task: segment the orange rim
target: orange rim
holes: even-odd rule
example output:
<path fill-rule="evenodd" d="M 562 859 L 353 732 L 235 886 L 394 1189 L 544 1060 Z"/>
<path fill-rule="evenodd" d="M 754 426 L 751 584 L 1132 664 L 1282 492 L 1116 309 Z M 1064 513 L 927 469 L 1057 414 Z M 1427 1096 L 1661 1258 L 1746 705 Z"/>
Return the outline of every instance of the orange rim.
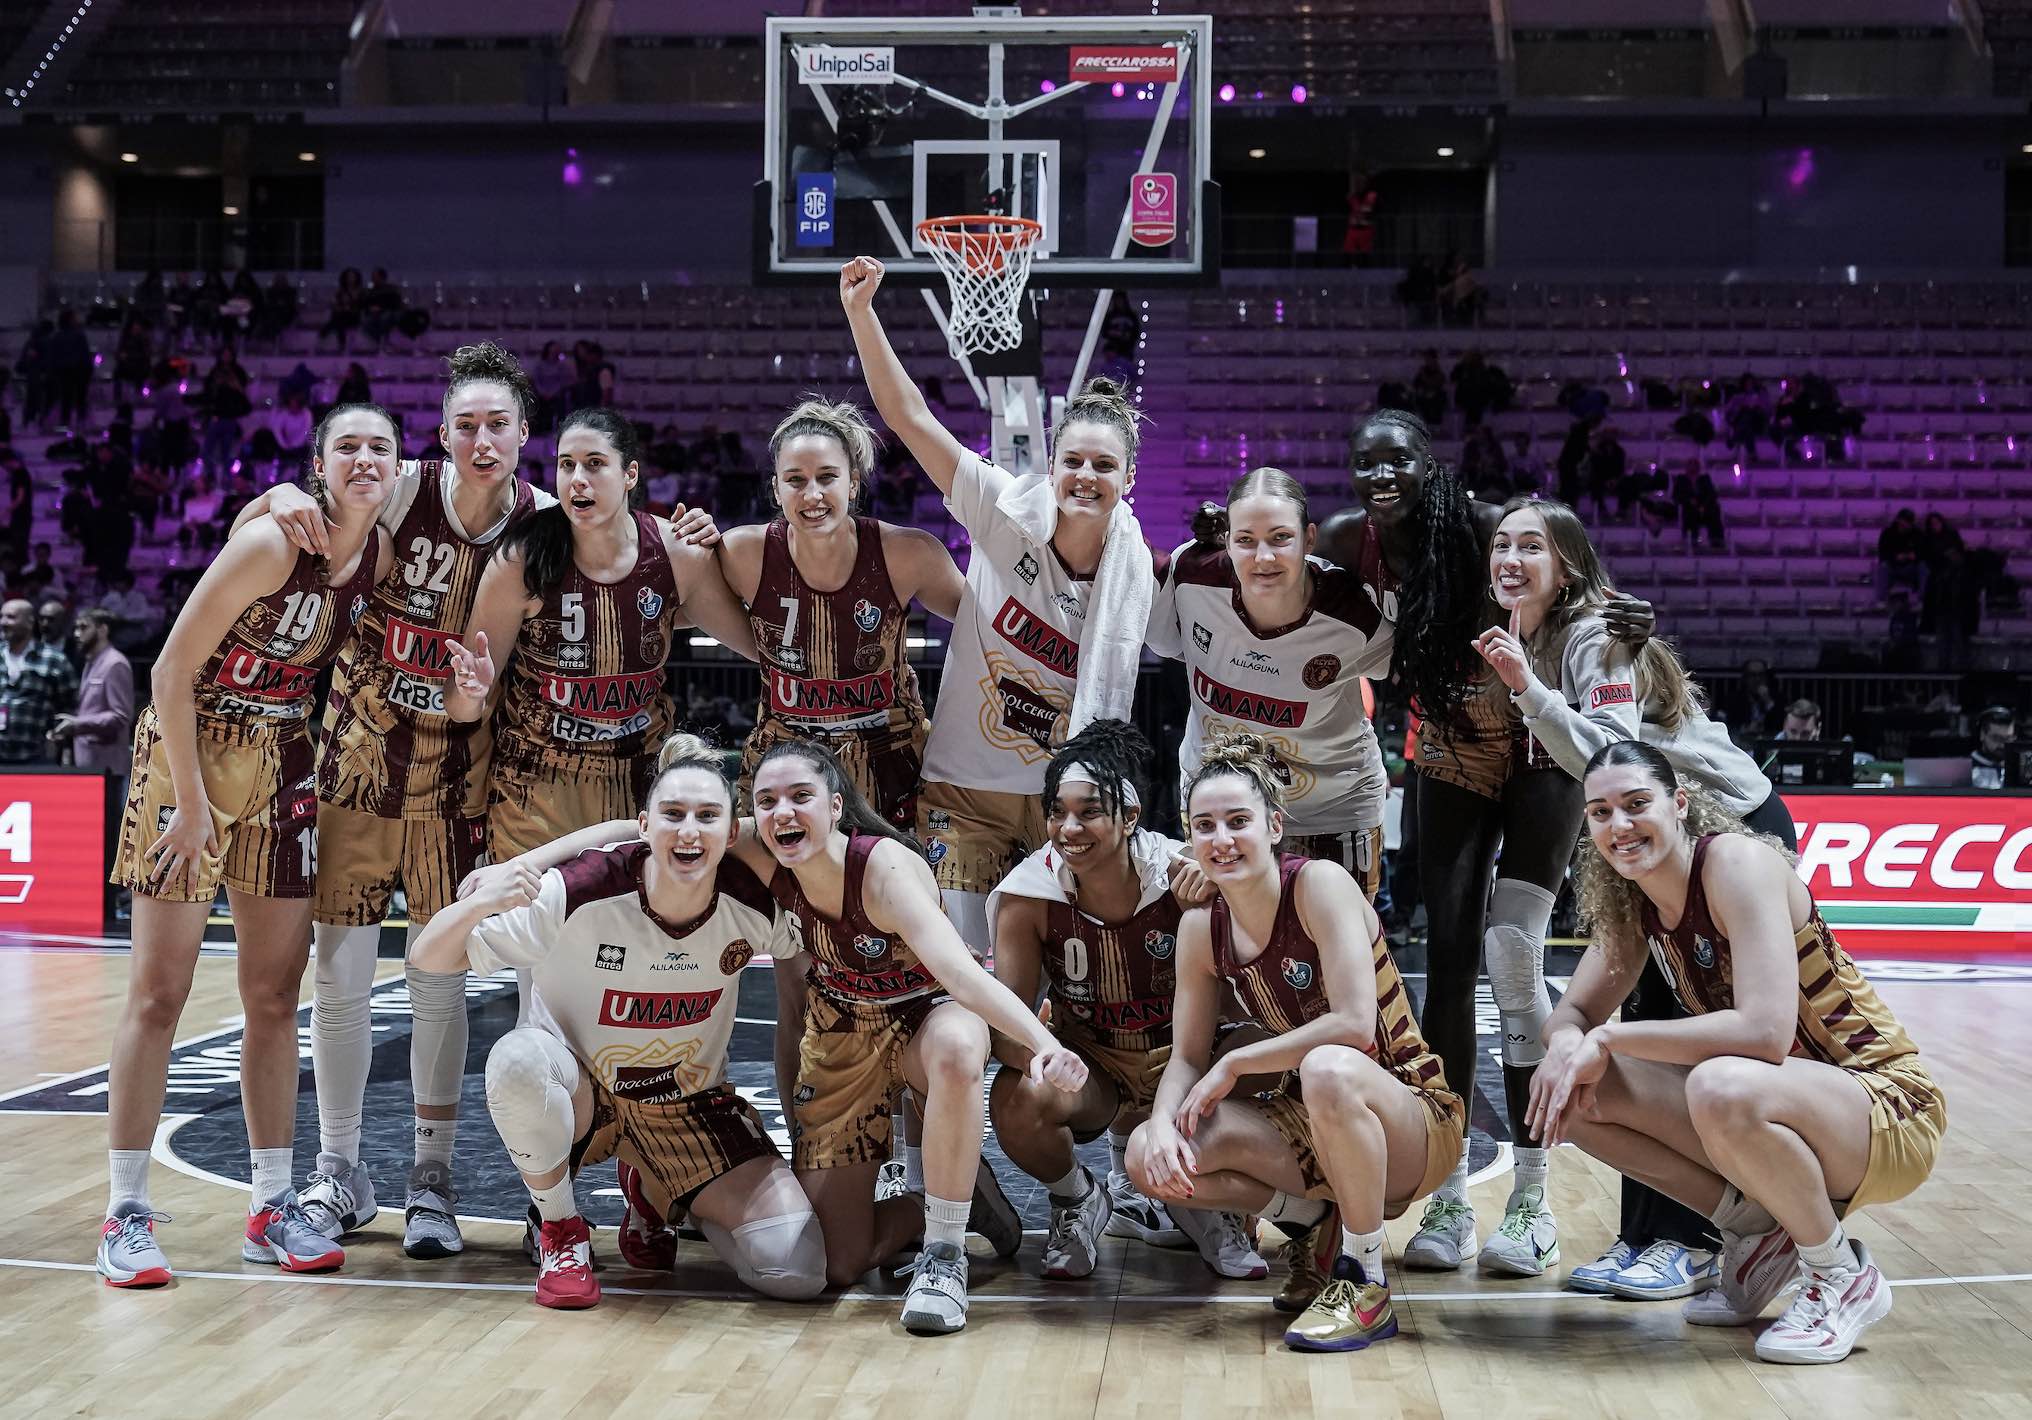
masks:
<path fill-rule="evenodd" d="M 1007 254 L 1034 245 L 1043 235 L 1042 223 L 1031 219 L 991 214 L 965 214 L 924 219 L 915 225 L 917 234 L 927 245 L 956 256 L 976 271 L 1000 271 Z"/>

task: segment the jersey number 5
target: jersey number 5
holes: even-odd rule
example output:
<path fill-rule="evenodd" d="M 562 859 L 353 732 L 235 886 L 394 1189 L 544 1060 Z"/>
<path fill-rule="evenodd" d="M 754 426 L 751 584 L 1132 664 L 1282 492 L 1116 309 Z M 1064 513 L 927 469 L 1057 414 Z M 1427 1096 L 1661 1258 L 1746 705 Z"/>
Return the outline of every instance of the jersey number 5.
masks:
<path fill-rule="evenodd" d="M 565 593 L 560 598 L 560 608 L 562 615 L 562 632 L 564 640 L 575 643 L 583 640 L 585 632 L 585 611 L 583 605 L 584 593 Z"/>

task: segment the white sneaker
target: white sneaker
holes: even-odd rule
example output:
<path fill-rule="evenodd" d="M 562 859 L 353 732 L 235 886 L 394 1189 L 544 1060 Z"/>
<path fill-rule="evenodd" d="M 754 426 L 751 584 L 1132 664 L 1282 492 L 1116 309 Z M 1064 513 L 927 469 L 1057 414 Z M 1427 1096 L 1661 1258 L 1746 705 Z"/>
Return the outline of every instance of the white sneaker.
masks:
<path fill-rule="evenodd" d="M 1780 1226 L 1759 1234 L 1740 1235 L 1725 1231 L 1717 1279 L 1710 1289 L 1687 1300 L 1681 1315 L 1688 1324 L 1710 1326 L 1746 1326 L 1753 1322 L 1775 1298 L 1799 1281 L 1801 1273 L 1796 1245 Z"/>
<path fill-rule="evenodd" d="M 1457 1269 L 1476 1249 L 1477 1235 L 1473 1210 L 1467 1202 L 1435 1194 L 1428 1202 L 1421 1215 L 1419 1228 L 1405 1248 L 1401 1262 L 1408 1269 L 1446 1271 Z"/>
<path fill-rule="evenodd" d="M 1175 1248 L 1191 1245 L 1191 1241 L 1162 1202 L 1150 1198 L 1138 1191 L 1126 1175 L 1110 1171 L 1106 1185 L 1112 1196 L 1113 1212 L 1106 1231 L 1109 1236 L 1139 1239 L 1153 1246 Z"/>
<path fill-rule="evenodd" d="M 1254 1246 L 1245 1229 L 1243 1219 L 1234 1213 L 1182 1208 L 1172 1218 L 1176 1225 L 1196 1246 L 1204 1262 L 1220 1277 L 1252 1281 L 1267 1276 L 1268 1264 Z"/>
<path fill-rule="evenodd" d="M 1704 1249 L 1691 1249 L 1671 1240 L 1660 1240 L 1647 1248 L 1599 1289 L 1621 1298 L 1640 1301 L 1678 1299 L 1705 1292 L 1713 1286 L 1719 1270 L 1716 1254 Z"/>
<path fill-rule="evenodd" d="M 377 1215 L 378 1209 L 371 1178 L 361 1162 L 346 1160 L 335 1154 L 319 1153 L 316 1167 L 298 1198 L 304 1214 L 315 1229 L 329 1239 L 336 1240 L 363 1227 Z"/>
<path fill-rule="evenodd" d="M 1845 1360 L 1864 1330 L 1889 1314 L 1893 1304 L 1891 1289 L 1863 1244 L 1851 1239 L 1855 1265 L 1838 1268 L 1824 1275 L 1808 1271 L 1801 1289 L 1781 1317 L 1756 1340 L 1755 1349 L 1761 1361 L 1790 1364 L 1826 1364 Z"/>
<path fill-rule="evenodd" d="M 904 1328 L 916 1335 L 948 1334 L 965 1328 L 967 1307 L 968 1258 L 963 1250 L 948 1242 L 927 1243 L 907 1270 L 912 1274 L 901 1317 Z"/>
<path fill-rule="evenodd" d="M 1568 1285 L 1572 1290 L 1606 1295 L 1616 1277 L 1635 1263 L 1640 1255 L 1638 1249 L 1628 1242 L 1619 1239 L 1595 1261 L 1571 1269 L 1568 1275 Z"/>
<path fill-rule="evenodd" d="M 1503 1222 L 1482 1249 L 1478 1260 L 1482 1273 L 1518 1276 L 1540 1276 L 1559 1259 L 1557 1222 L 1545 1203 L 1543 1185 L 1534 1184 L 1511 1195 Z"/>
<path fill-rule="evenodd" d="M 1112 1214 L 1112 1200 L 1107 1188 L 1087 1173 L 1088 1189 L 1084 1197 L 1075 1203 L 1063 1203 L 1055 1197 L 1050 1198 L 1051 1228 L 1043 1249 L 1042 1276 L 1053 1280 L 1077 1280 L 1090 1276 L 1097 1266 L 1099 1241 Z"/>
<path fill-rule="evenodd" d="M 875 1189 L 875 1200 L 879 1202 L 894 1197 L 899 1197 L 907 1192 L 907 1173 L 905 1164 L 900 1159 L 886 1161 L 879 1167 Z"/>

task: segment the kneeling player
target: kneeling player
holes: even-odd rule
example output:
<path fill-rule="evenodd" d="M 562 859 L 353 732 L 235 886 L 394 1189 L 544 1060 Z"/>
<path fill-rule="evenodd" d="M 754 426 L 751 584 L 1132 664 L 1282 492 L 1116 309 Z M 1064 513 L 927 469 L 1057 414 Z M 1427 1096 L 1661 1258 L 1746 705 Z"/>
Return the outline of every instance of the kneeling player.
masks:
<path fill-rule="evenodd" d="M 1259 738 L 1217 736 L 1187 794 L 1192 847 L 1217 896 L 1181 918 L 1173 1051 L 1149 1119 L 1132 1138 L 1128 1165 L 1137 1185 L 1176 1207 L 1236 1208 L 1256 1212 L 1294 1236 L 1292 1280 L 1278 1300 L 1280 1309 L 1304 1311 L 1285 1333 L 1286 1344 L 1302 1350 L 1355 1350 L 1396 1333 L 1382 1266 L 1383 1222 L 1438 1186 L 1457 1159 L 1465 1126 L 1464 1103 L 1444 1087 L 1440 1062 L 1425 1046 L 1381 930 L 1357 883 L 1340 864 L 1277 852 L 1282 826 L 1278 786 Z M 1222 979 L 1270 1037 L 1211 1058 Z M 1329 1199 L 1338 1200 L 1341 1244 L 1329 1281 L 1312 1272 Z M 1282 1089 L 1240 1100 L 1226 1098 L 1245 1075 L 1285 1073 Z"/>
<path fill-rule="evenodd" d="M 991 1087 L 990 1112 L 998 1140 L 1013 1162 L 1048 1186 L 1053 1223 L 1043 1253 L 1043 1274 L 1052 1279 L 1084 1278 L 1093 1272 L 1102 1233 L 1150 1238 L 1160 1229 L 1195 1243 L 1210 1267 L 1223 1277 L 1260 1278 L 1268 1270 L 1233 1214 L 1182 1208 L 1175 1216 L 1131 1186 L 1122 1165 L 1128 1132 L 1147 1116 L 1159 1075 L 1169 1057 L 1177 927 L 1183 907 L 1171 885 L 1182 844 L 1137 826 L 1151 748 L 1140 733 L 1122 720 L 1101 720 L 1067 742 L 1047 767 L 1043 798 L 1048 844 L 1020 862 L 989 898 L 996 975 L 1026 1002 L 1048 997 L 1054 1034 L 1089 1065 L 1088 1083 L 1077 1095 L 1032 1083 L 1024 1073 L 1028 1048 L 997 1036 L 996 1052 L 1005 1065 Z M 1075 1159 L 1074 1147 L 1108 1130 L 1118 1166 L 1101 1184 Z"/>
<path fill-rule="evenodd" d="M 572 1171 L 614 1157 L 636 1169 L 646 1198 L 666 1215 L 687 1209 L 720 1257 L 757 1292 L 789 1300 L 813 1297 L 825 1286 L 825 1247 L 813 1206 L 763 1130 L 755 1110 L 723 1083 L 742 967 L 769 944 L 776 927 L 774 904 L 755 873 L 727 853 L 735 830 L 733 791 L 719 754 L 691 735 L 667 739 L 639 823 L 642 840 L 584 852 L 540 876 L 522 864 L 489 876 L 470 898 L 433 918 L 416 945 L 413 962 L 423 970 L 496 972 L 507 965 L 531 970 L 534 996 L 525 1024 L 497 1041 L 486 1065 L 489 1109 L 540 1214 L 538 1303 L 566 1309 L 594 1306 L 601 1295 L 591 1268 L 589 1232 L 573 1198 Z"/>

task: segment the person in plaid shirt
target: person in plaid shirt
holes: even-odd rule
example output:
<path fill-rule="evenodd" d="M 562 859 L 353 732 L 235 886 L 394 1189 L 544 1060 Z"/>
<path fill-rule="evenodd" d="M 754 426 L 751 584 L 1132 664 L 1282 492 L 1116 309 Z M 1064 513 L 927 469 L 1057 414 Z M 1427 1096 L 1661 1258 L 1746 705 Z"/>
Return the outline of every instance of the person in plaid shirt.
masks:
<path fill-rule="evenodd" d="M 16 599 L 0 604 L 0 764 L 25 764 L 48 761 L 52 756 L 47 736 L 57 714 L 74 712 L 75 674 L 61 652 L 35 642 L 36 612 L 28 600 Z"/>

